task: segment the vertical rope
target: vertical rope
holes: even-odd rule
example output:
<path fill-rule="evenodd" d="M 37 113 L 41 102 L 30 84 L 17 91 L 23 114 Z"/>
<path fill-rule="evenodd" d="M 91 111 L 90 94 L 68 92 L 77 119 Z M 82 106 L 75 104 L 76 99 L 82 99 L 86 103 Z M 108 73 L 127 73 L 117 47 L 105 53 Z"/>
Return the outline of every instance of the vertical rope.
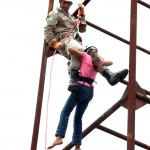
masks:
<path fill-rule="evenodd" d="M 47 102 L 46 115 L 46 123 L 45 136 L 45 150 L 46 150 L 47 140 L 47 133 L 48 119 L 48 109 L 50 97 L 51 91 L 51 86 L 52 72 L 54 62 L 54 58 L 57 50 L 55 49 L 52 61 L 50 72 L 50 76 L 49 89 L 48 98 Z"/>

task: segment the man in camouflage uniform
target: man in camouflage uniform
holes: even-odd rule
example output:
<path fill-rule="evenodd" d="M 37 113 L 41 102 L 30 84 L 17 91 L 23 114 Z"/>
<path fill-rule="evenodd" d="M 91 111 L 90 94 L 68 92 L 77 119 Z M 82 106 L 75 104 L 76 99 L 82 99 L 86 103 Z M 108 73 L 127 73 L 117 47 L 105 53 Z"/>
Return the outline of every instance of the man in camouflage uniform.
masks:
<path fill-rule="evenodd" d="M 79 72 L 78 71 L 80 68 L 81 61 L 78 57 L 74 55 L 70 55 L 67 49 L 70 47 L 74 48 L 80 51 L 81 51 L 85 50 L 81 43 L 79 33 L 78 35 L 78 30 L 79 28 L 79 32 L 85 32 L 86 30 L 86 23 L 85 18 L 84 7 L 80 6 L 79 8 L 80 16 L 80 22 L 79 26 L 77 23 L 77 19 L 68 12 L 70 7 L 73 3 L 73 1 L 71 0 L 59 0 L 60 4 L 60 7 L 55 10 L 50 12 L 46 18 L 47 24 L 44 29 L 44 33 L 46 42 L 52 47 L 57 49 L 61 55 L 62 55 L 68 59 L 70 63 L 69 68 L 70 75 L 70 79 L 69 83 L 68 90 L 72 92 L 76 89 L 78 85 L 77 82 L 79 76 Z M 128 74 L 128 70 L 126 69 L 123 70 L 116 73 L 111 72 L 109 69 L 104 67 L 102 71 L 100 73 L 106 78 L 110 85 L 114 85 L 125 78 Z"/>

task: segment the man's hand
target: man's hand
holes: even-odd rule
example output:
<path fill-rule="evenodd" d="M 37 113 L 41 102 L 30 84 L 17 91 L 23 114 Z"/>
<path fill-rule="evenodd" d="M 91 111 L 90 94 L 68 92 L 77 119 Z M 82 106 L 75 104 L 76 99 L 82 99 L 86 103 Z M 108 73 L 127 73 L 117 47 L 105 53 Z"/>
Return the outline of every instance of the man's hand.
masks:
<path fill-rule="evenodd" d="M 83 3 L 78 3 L 78 15 L 83 16 L 85 16 L 84 7 Z"/>
<path fill-rule="evenodd" d="M 58 50 L 58 51 L 62 48 L 63 44 L 59 42 L 55 39 L 51 41 L 51 46 L 57 50 Z"/>
<path fill-rule="evenodd" d="M 82 32 L 86 32 L 86 22 L 85 18 L 84 5 L 82 3 L 78 3 L 78 18 L 80 21 L 78 27 L 79 25 L 79 32 L 84 33 Z"/>

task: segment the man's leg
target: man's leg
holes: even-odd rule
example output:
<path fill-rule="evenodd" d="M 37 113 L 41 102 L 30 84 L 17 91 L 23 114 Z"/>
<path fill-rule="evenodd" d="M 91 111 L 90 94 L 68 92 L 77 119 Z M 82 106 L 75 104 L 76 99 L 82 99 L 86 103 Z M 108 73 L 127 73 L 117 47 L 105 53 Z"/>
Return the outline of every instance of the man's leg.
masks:
<path fill-rule="evenodd" d="M 78 70 L 71 70 L 70 72 L 69 70 L 70 79 L 68 87 L 68 91 L 73 92 L 75 92 L 77 90 L 78 86 L 78 82 L 77 82 L 79 77 L 79 73 Z"/>
<path fill-rule="evenodd" d="M 70 79 L 68 89 L 70 92 L 75 92 L 78 87 L 78 81 L 77 83 L 79 76 L 79 72 L 78 72 L 80 68 L 81 64 L 81 59 L 78 57 L 74 55 L 70 55 L 71 57 L 70 61 L 69 61 L 70 63 L 68 67 L 70 76 Z M 67 51 L 68 47 L 71 47 L 76 49 L 80 51 L 83 51 L 84 50 L 82 45 L 74 39 L 70 39 L 66 44 L 66 47 L 65 48 L 67 52 L 68 50 Z"/>

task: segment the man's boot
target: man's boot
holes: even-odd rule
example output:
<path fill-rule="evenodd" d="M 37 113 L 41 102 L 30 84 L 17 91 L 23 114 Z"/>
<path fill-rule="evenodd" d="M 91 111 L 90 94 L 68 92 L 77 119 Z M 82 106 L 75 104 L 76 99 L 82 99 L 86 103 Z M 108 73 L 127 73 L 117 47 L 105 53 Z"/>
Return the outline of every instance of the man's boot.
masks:
<path fill-rule="evenodd" d="M 78 87 L 78 83 L 77 82 L 79 77 L 79 73 L 78 70 L 71 70 L 70 73 L 70 79 L 68 89 L 68 91 L 73 92 L 75 92 L 76 91 Z"/>
<path fill-rule="evenodd" d="M 102 73 L 101 72 L 102 76 L 103 76 L 107 79 L 108 83 L 113 86 L 115 85 L 120 81 L 125 80 L 123 79 L 127 76 L 128 72 L 128 69 L 124 69 L 121 71 L 115 73 L 111 72 L 108 68 L 106 69 L 104 69 Z"/>

